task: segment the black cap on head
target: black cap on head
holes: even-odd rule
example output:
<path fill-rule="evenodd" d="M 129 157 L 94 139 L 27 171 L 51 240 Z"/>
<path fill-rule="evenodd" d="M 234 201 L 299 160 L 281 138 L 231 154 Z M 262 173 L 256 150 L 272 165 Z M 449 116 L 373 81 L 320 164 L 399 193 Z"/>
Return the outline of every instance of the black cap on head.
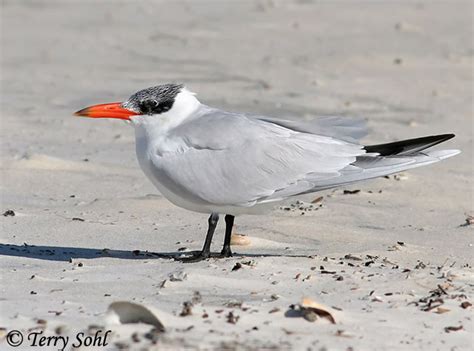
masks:
<path fill-rule="evenodd" d="M 131 96 L 127 101 L 122 104 L 123 107 L 143 115 L 147 115 L 159 114 L 170 110 L 174 103 L 175 99 L 178 94 L 184 87 L 182 84 L 176 84 L 170 83 L 156 86 L 141 90 Z"/>

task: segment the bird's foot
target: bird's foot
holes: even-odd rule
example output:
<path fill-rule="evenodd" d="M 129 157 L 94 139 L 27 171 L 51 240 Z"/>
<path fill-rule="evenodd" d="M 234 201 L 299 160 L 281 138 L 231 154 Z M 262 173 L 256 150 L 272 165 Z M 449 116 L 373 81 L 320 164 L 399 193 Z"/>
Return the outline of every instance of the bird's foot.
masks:
<path fill-rule="evenodd" d="M 202 251 L 193 251 L 189 253 L 191 254 L 190 255 L 175 257 L 175 260 L 187 263 L 199 262 L 200 261 L 205 260 L 211 257 L 211 256 L 210 252 Z"/>
<path fill-rule="evenodd" d="M 231 250 L 230 247 L 224 247 L 221 252 L 221 257 L 232 257 L 233 255 Z"/>
<path fill-rule="evenodd" d="M 195 251 L 183 253 L 183 255 L 177 256 L 174 257 L 175 260 L 187 263 L 192 263 L 201 261 L 206 260 L 212 257 L 213 258 L 223 258 L 232 257 L 233 255 L 231 250 L 230 247 L 224 247 L 221 252 L 220 255 L 215 254 L 211 255 L 210 251 Z"/>

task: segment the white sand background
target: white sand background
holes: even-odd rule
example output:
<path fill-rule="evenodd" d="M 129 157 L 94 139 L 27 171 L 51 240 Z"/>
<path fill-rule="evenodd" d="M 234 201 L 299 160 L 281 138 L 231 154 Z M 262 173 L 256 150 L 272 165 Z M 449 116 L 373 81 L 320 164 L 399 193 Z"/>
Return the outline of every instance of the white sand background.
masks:
<path fill-rule="evenodd" d="M 76 1 L 1 1 L 1 211 L 13 210 L 16 216 L 1 217 L 0 350 L 10 350 L 5 333 L 16 328 L 25 334 L 40 329 L 47 335 L 70 335 L 100 327 L 114 330 L 107 349 L 129 348 L 133 349 L 418 350 L 469 350 L 473 344 L 472 308 L 460 304 L 473 299 L 473 228 L 464 224 L 467 216 L 473 214 L 473 34 L 472 1 L 386 1 L 382 2 L 316 1 Z M 250 237 L 251 245 L 234 247 L 235 257 L 187 264 L 149 254 L 201 249 L 207 223 L 206 216 L 177 208 L 161 197 L 140 171 L 135 158 L 133 129 L 118 121 L 73 118 L 73 112 L 90 104 L 122 100 L 139 89 L 171 81 L 184 82 L 204 103 L 228 109 L 307 119 L 320 114 L 365 116 L 372 131 L 363 141 L 370 144 L 452 131 L 458 136 L 442 146 L 461 149 L 463 154 L 437 164 L 405 173 L 401 178 L 380 179 L 348 187 L 361 192 L 348 196 L 340 189 L 294 199 L 308 202 L 322 195 L 322 207 L 310 212 L 276 210 L 265 216 L 243 216 L 236 219 L 237 231 Z M 128 324 L 110 327 L 104 318 L 108 305 L 115 301 L 131 301 L 155 309 L 168 331 L 153 341 L 146 334 L 152 326 Z M 313 323 L 292 315 L 288 308 L 306 296 L 333 309 L 336 325 L 320 318 Z M 192 300 L 195 290 L 202 295 L 189 316 L 179 317 L 183 302 Z M 221 222 L 214 240 L 213 251 L 220 251 L 224 228 Z M 168 281 L 172 274 L 187 277 L 181 281 Z M 235 324 L 228 322 L 230 312 L 239 317 Z M 236 263 L 247 262 L 240 270 L 231 271 Z M 19 349 L 33 349 L 27 340 Z"/>

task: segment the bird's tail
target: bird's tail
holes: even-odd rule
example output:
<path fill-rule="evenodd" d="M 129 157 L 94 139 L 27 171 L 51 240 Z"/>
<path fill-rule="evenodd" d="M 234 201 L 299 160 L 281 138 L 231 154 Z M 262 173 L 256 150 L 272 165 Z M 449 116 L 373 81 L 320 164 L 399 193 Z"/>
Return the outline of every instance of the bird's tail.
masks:
<path fill-rule="evenodd" d="M 341 171 L 341 176 L 336 178 L 331 178 L 318 183 L 317 190 L 322 190 L 348 184 L 359 181 L 388 175 L 437 162 L 456 155 L 461 152 L 458 150 L 438 150 L 424 151 L 431 147 L 454 137 L 454 134 L 444 134 L 400 141 L 384 144 L 365 146 L 367 154 L 356 158 L 356 161 Z"/>

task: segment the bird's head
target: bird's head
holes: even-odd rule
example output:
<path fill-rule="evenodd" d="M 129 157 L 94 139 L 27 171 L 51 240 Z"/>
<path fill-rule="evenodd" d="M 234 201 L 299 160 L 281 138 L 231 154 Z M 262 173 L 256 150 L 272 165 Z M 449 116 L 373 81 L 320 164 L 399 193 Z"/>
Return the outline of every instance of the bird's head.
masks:
<path fill-rule="evenodd" d="M 161 115 L 172 111 L 181 112 L 185 111 L 198 101 L 191 92 L 190 92 L 181 84 L 174 84 L 170 83 L 156 86 L 141 90 L 132 95 L 129 99 L 124 102 L 119 102 L 100 104 L 87 107 L 75 113 L 75 115 L 96 118 L 112 118 L 126 120 L 130 120 L 135 116 L 150 116 Z"/>

